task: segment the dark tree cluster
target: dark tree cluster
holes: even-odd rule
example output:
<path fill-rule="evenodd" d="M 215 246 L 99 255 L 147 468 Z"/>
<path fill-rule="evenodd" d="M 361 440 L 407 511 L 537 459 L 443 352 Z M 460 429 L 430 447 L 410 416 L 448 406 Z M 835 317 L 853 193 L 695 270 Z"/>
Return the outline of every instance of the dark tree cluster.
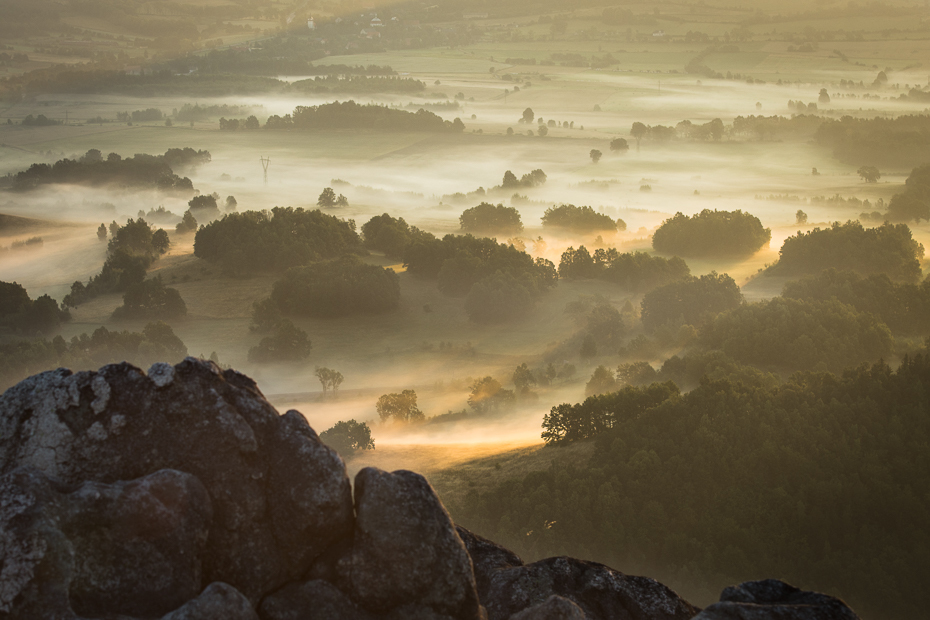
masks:
<path fill-rule="evenodd" d="M 905 224 L 886 224 L 872 228 L 865 228 L 859 221 L 850 221 L 844 224 L 837 222 L 825 229 L 816 228 L 787 238 L 780 249 L 778 261 L 767 270 L 769 274 L 790 276 L 814 273 L 831 268 L 854 271 L 863 275 L 884 273 L 895 281 L 917 282 L 921 275 L 920 261 L 924 255 L 924 247 L 913 238 L 910 228 Z"/>
<path fill-rule="evenodd" d="M 43 295 L 34 300 L 30 298 L 25 288 L 15 282 L 9 283 L 0 281 L 0 332 L 10 332 L 33 335 L 38 332 L 47 333 L 57 328 L 62 322 L 70 320 L 70 314 L 66 311 L 60 310 L 57 302 L 48 295 Z"/>
<path fill-rule="evenodd" d="M 930 220 L 930 164 L 926 164 L 913 169 L 906 181 L 904 191 L 893 196 L 889 204 L 886 216 L 888 220 L 895 222 L 913 221 L 918 224 L 922 220 Z"/>
<path fill-rule="evenodd" d="M 255 271 L 282 271 L 290 267 L 304 265 L 314 261 L 331 259 L 359 249 L 361 243 L 353 224 L 317 210 L 308 211 L 301 208 L 275 207 L 270 211 L 233 213 L 201 227 L 195 235 L 194 252 L 197 257 L 219 264 L 223 269 L 233 273 L 243 273 Z"/>
<path fill-rule="evenodd" d="M 403 218 L 394 218 L 386 213 L 379 216 L 374 216 L 361 227 L 362 235 L 365 247 L 382 252 L 390 259 L 403 259 L 405 248 L 417 238 L 432 239 L 432 235 L 407 224 Z"/>
<path fill-rule="evenodd" d="M 139 154 L 124 159 L 116 153 L 109 154 L 105 159 L 97 149 L 92 149 L 79 159 L 62 159 L 51 165 L 42 163 L 32 164 L 27 170 L 17 173 L 13 178 L 12 189 L 20 191 L 30 190 L 46 184 L 114 185 L 130 187 L 150 187 L 172 192 L 191 193 L 195 190 L 189 178 L 179 176 L 173 171 L 184 166 L 186 158 L 166 154 L 158 156 Z M 209 160 L 210 154 L 200 150 L 200 154 Z"/>
<path fill-rule="evenodd" d="M 698 277 L 691 276 L 647 292 L 642 301 L 641 317 L 644 329 L 648 334 L 665 325 L 703 325 L 719 314 L 739 307 L 743 300 L 739 287 L 729 275 L 712 273 Z"/>
<path fill-rule="evenodd" d="M 690 275 L 690 270 L 684 260 L 678 257 L 667 258 L 649 255 L 645 252 L 619 253 L 615 248 L 597 249 L 592 256 L 583 245 L 576 249 L 569 247 L 562 255 L 559 266 L 559 277 L 567 279 L 576 279 L 597 278 L 638 291 L 647 290 L 686 278 Z"/>
<path fill-rule="evenodd" d="M 363 129 L 368 130 L 394 132 L 436 132 L 441 133 L 462 132 L 465 127 L 461 120 L 457 118 L 453 121 L 445 121 L 437 115 L 424 109 L 412 112 L 375 104 L 358 104 L 352 101 L 323 104 L 316 106 L 297 106 L 292 114 L 283 116 L 273 115 L 267 121 L 264 129 L 275 130 L 286 129 L 305 130 Z"/>
<path fill-rule="evenodd" d="M 257 363 L 268 363 L 305 360 L 309 356 L 312 346 L 307 333 L 295 326 L 290 320 L 283 319 L 276 322 L 270 331 L 269 335 L 262 338 L 258 345 L 250 348 L 248 352 L 248 360 Z"/>
<path fill-rule="evenodd" d="M 375 442 L 371 435 L 371 429 L 365 422 L 360 423 L 352 419 L 347 421 L 339 421 L 333 426 L 320 434 L 320 439 L 329 446 L 334 449 L 345 458 L 351 456 L 361 450 L 375 450 Z"/>
<path fill-rule="evenodd" d="M 62 124 L 62 121 L 49 119 L 44 115 L 40 114 L 36 116 L 29 114 L 20 122 L 25 126 L 50 126 Z"/>
<path fill-rule="evenodd" d="M 838 160 L 854 165 L 887 166 L 909 166 L 916 162 L 930 161 L 930 115 L 901 115 L 893 118 L 877 117 L 871 118 L 860 118 L 845 116 L 839 119 L 823 119 L 815 135 L 816 142 L 833 149 L 833 154 Z"/>
<path fill-rule="evenodd" d="M 893 341 L 890 329 L 874 315 L 861 312 L 835 299 L 824 301 L 807 301 L 777 297 L 768 301 L 746 304 L 718 316 L 701 330 L 699 341 L 704 347 L 721 350 L 736 361 L 761 367 L 794 370 L 806 370 L 821 368 L 837 371 L 852 364 L 875 361 L 890 355 L 893 350 Z"/>
<path fill-rule="evenodd" d="M 161 277 L 157 277 L 130 285 L 123 296 L 123 305 L 115 309 L 112 316 L 113 320 L 146 318 L 157 319 L 175 319 L 187 315 L 187 308 L 177 289 L 166 287 L 163 283 Z"/>
<path fill-rule="evenodd" d="M 0 344 L 0 391 L 5 389 L 26 377 L 39 372 L 59 367 L 67 367 L 75 370 L 97 368 L 104 364 L 128 362 L 144 368 L 157 361 L 177 363 L 187 356 L 187 348 L 165 322 L 154 322 L 146 325 L 141 332 L 113 331 L 100 327 L 89 336 L 85 333 L 74 337 L 68 342 L 58 335 L 52 340 L 24 340 L 7 344 Z"/>
<path fill-rule="evenodd" d="M 355 314 L 377 314 L 390 312 L 397 309 L 400 299 L 399 278 L 393 270 L 363 263 L 357 258 L 350 256 L 330 261 L 316 262 L 306 266 L 288 269 L 273 287 L 271 298 L 283 314 L 297 316 L 326 317 L 340 317 Z"/>
<path fill-rule="evenodd" d="M 824 301 L 835 299 L 854 308 L 859 312 L 870 313 L 877 317 L 896 333 L 925 335 L 930 333 L 930 279 L 919 284 L 894 282 L 885 274 L 874 274 L 864 277 L 854 272 L 830 269 L 797 281 L 788 282 L 784 287 L 782 295 L 787 298 L 809 301 Z"/>
<path fill-rule="evenodd" d="M 520 214 L 515 207 L 508 207 L 501 204 L 495 205 L 487 202 L 483 202 L 476 206 L 465 210 L 459 218 L 461 231 L 466 232 L 479 232 L 507 234 L 515 234 L 523 231 L 523 226 Z"/>
<path fill-rule="evenodd" d="M 505 171 L 500 188 L 505 189 L 533 188 L 545 184 L 547 180 L 547 175 L 542 169 L 535 169 L 530 172 L 523 175 L 519 178 L 510 170 Z"/>
<path fill-rule="evenodd" d="M 626 224 L 621 220 L 614 221 L 610 216 L 597 212 L 589 206 L 578 207 L 569 203 L 548 208 L 541 219 L 544 227 L 560 228 L 581 233 L 586 233 L 600 231 L 626 230 Z"/>
<path fill-rule="evenodd" d="M 69 294 L 64 297 L 62 304 L 66 306 L 75 307 L 88 300 L 105 293 L 126 291 L 132 286 L 142 284 L 146 271 L 157 258 L 167 252 L 170 242 L 167 233 L 162 229 L 156 230 L 140 217 L 138 220 L 128 219 L 126 225 L 121 227 L 114 222 L 110 226 L 111 237 L 108 243 L 107 258 L 100 273 L 90 279 L 86 285 L 79 281 L 73 283 Z"/>
<path fill-rule="evenodd" d="M 750 574 L 777 574 L 783 579 L 842 597 L 865 617 L 921 618 L 930 604 L 930 592 L 924 588 L 930 495 L 917 491 L 930 485 L 930 467 L 926 447 L 930 431 L 930 357 L 924 354 L 904 359 L 896 371 L 882 363 L 850 369 L 840 375 L 804 372 L 777 386 L 754 386 L 727 379 L 705 381 L 683 396 L 667 384 L 631 389 L 552 409 L 544 431 L 550 444 L 603 428 L 594 440 L 593 456 L 566 466 L 564 462 L 499 484 L 482 493 L 471 489 L 461 503 L 449 502 L 455 521 L 532 559 L 574 552 L 611 565 L 637 560 L 636 571 L 662 575 L 681 586 L 713 592 Z"/>
<path fill-rule="evenodd" d="M 261 128 L 260 122 L 256 116 L 251 115 L 244 119 L 238 119 L 234 118 L 228 119 L 222 116 L 219 120 L 219 129 L 222 131 L 237 131 L 241 130 L 246 131 L 255 131 Z"/>
<path fill-rule="evenodd" d="M 768 244 L 771 239 L 771 230 L 763 227 L 761 222 L 757 217 L 739 210 L 730 212 L 706 209 L 693 216 L 687 216 L 679 212 L 674 216 L 664 221 L 654 234 L 652 244 L 654 249 L 659 252 L 688 257 L 739 257 L 751 255 Z"/>
<path fill-rule="evenodd" d="M 404 263 L 411 274 L 425 277 L 436 278 L 438 287 L 443 293 L 453 296 L 467 295 L 465 305 L 470 318 L 475 321 L 484 323 L 507 321 L 524 315 L 531 310 L 535 299 L 557 283 L 556 267 L 549 261 L 541 258 L 534 260 L 529 254 L 512 246 L 497 243 L 494 239 L 449 235 L 441 239 L 424 233 L 412 241 L 404 251 Z"/>
<path fill-rule="evenodd" d="M 328 75 L 292 82 L 287 89 L 292 92 L 305 93 L 341 93 L 358 94 L 381 93 L 414 94 L 422 93 L 426 88 L 426 84 L 419 80 L 393 76 L 365 76 L 361 75 L 351 76 Z"/>

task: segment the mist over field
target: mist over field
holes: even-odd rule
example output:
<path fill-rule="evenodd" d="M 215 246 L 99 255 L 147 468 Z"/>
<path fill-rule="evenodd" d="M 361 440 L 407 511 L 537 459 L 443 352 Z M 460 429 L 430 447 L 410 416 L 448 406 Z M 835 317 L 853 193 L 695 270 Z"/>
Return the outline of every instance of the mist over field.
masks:
<path fill-rule="evenodd" d="M 9 2 L 0 30 L 0 389 L 59 365 L 82 371 L 124 361 L 142 367 L 195 355 L 249 375 L 280 412 L 297 409 L 355 473 L 367 465 L 424 472 L 457 522 L 512 547 L 528 561 L 564 553 L 655 577 L 703 607 L 728 585 L 764 574 L 842 598 L 865 619 L 920 618 L 930 604 L 930 510 L 928 461 L 930 296 L 926 248 L 930 243 L 930 9 L 906 0 L 865 3 L 641 3 L 443 0 L 438 3 L 238 0 L 180 2 L 171 13 L 139 0 Z"/>

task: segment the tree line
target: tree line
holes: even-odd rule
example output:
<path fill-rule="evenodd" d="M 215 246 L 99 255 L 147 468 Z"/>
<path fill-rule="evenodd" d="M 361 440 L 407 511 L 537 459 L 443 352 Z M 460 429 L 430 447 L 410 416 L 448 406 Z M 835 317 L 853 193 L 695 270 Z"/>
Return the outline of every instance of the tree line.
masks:
<path fill-rule="evenodd" d="M 466 126 L 457 118 L 452 121 L 446 121 L 432 112 L 422 109 L 412 112 L 375 104 L 359 104 L 351 100 L 344 102 L 336 102 L 312 106 L 297 106 L 293 113 L 283 116 L 273 115 L 267 119 L 264 128 L 270 130 L 313 130 L 358 129 L 381 131 L 402 131 L 447 133 L 462 132 Z"/>

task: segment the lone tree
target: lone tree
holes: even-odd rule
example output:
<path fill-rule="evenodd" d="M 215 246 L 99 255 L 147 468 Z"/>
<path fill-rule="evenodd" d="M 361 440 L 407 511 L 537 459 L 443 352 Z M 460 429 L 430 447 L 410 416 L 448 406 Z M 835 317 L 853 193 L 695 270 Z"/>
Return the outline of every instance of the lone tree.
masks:
<path fill-rule="evenodd" d="M 515 369 L 512 378 L 515 387 L 519 390 L 521 394 L 527 394 L 530 390 L 530 385 L 534 385 L 538 383 L 532 371 L 528 367 L 526 363 L 523 363 Z"/>
<path fill-rule="evenodd" d="M 528 107 L 523 111 L 522 120 L 525 123 L 530 123 L 534 121 L 535 115 L 534 111 Z"/>
<path fill-rule="evenodd" d="M 514 391 L 503 389 L 501 383 L 489 375 L 476 381 L 472 386 L 472 390 L 467 400 L 468 404 L 478 413 L 487 413 L 498 409 L 503 406 L 510 404 L 514 401 Z"/>
<path fill-rule="evenodd" d="M 592 149 L 589 154 L 590 157 L 593 163 L 598 163 L 602 156 L 602 152 L 597 149 Z"/>
<path fill-rule="evenodd" d="M 376 409 L 382 421 L 386 422 L 392 418 L 395 422 L 411 422 L 422 421 L 425 417 L 423 413 L 418 409 L 417 402 L 417 396 L 414 390 L 404 390 L 400 393 L 391 393 L 383 395 L 379 398 L 376 404 Z"/>
<path fill-rule="evenodd" d="M 548 128 L 544 125 L 540 125 L 538 128 L 537 132 L 540 137 L 545 137 L 548 133 Z"/>
<path fill-rule="evenodd" d="M 808 220 L 808 215 L 802 210 L 798 210 L 796 213 L 796 224 L 801 225 L 807 224 Z"/>
<path fill-rule="evenodd" d="M 857 170 L 858 175 L 867 183 L 875 183 L 881 178 L 881 174 L 877 168 L 873 166 L 862 166 Z"/>
<path fill-rule="evenodd" d="M 819 103 L 830 103 L 830 97 L 828 93 L 826 88 L 822 88 L 819 93 L 818 99 Z"/>
<path fill-rule="evenodd" d="M 624 152 L 629 150 L 629 145 L 626 139 L 622 138 L 615 138 L 610 143 L 610 151 L 619 151 Z"/>
<path fill-rule="evenodd" d="M 327 186 L 321 193 L 319 197 L 317 202 L 318 206 L 323 207 L 334 207 L 337 203 L 337 197 L 333 189 Z"/>
<path fill-rule="evenodd" d="M 320 382 L 323 388 L 324 396 L 329 389 L 335 394 L 341 384 L 343 383 L 344 379 L 342 373 L 335 370 L 324 367 L 316 367 L 314 374 Z"/>
<path fill-rule="evenodd" d="M 375 441 L 371 436 L 371 430 L 366 423 L 360 423 L 353 419 L 348 421 L 338 421 L 334 426 L 320 434 L 320 439 L 329 446 L 344 456 L 349 456 L 360 450 L 375 450 Z"/>
<path fill-rule="evenodd" d="M 105 241 L 108 233 L 107 228 L 105 224 L 101 223 L 97 230 L 97 236 L 100 241 Z"/>
<path fill-rule="evenodd" d="M 639 148 L 641 139 L 648 133 L 648 129 L 646 125 L 640 122 L 634 122 L 631 129 L 631 136 L 635 138 L 637 143 L 637 148 Z"/>

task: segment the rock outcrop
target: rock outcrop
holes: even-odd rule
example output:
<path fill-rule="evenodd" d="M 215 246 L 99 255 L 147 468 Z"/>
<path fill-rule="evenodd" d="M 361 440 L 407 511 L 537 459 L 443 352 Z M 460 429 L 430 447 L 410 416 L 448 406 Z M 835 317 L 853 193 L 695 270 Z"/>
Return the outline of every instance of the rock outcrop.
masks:
<path fill-rule="evenodd" d="M 363 469 L 355 479 L 354 498 L 342 459 L 320 439 L 296 410 L 279 415 L 248 377 L 190 357 L 176 366 L 156 364 L 146 373 L 128 364 L 105 366 L 97 372 L 49 371 L 25 380 L 0 397 L 0 619 L 61 620 L 156 618 L 163 620 L 377 620 L 564 620 L 589 619 L 654 620 L 783 618 L 787 620 L 849 620 L 857 617 L 841 601 L 775 581 L 753 582 L 726 589 L 720 602 L 700 611 L 665 586 L 649 578 L 629 576 L 599 564 L 559 556 L 527 565 L 511 552 L 454 524 L 427 481 L 415 472 Z"/>

